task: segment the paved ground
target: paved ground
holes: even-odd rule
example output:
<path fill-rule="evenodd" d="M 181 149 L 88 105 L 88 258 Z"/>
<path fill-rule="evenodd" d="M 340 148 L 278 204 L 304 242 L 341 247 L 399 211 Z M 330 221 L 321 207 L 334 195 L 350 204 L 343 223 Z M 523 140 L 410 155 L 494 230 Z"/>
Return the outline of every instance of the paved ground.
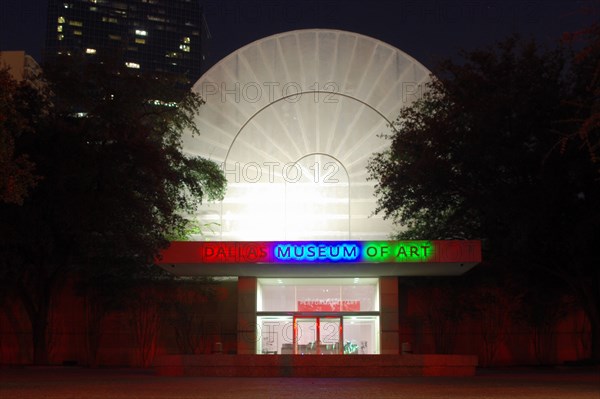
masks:
<path fill-rule="evenodd" d="M 240 398 L 263 399 L 321 399 L 336 399 L 423 398 L 464 399 L 471 398 L 486 399 L 507 398 L 512 399 L 525 398 L 554 399 L 600 399 L 600 372 L 596 370 L 579 371 L 567 370 L 558 371 L 520 370 L 480 372 L 476 377 L 464 378 L 452 378 L 440 377 L 368 379 L 264 378 L 207 378 L 185 377 L 157 377 L 146 371 L 73 368 L 28 368 L 14 369 L 0 368 L 0 399 L 66 399 L 79 398 L 102 399 L 171 398 L 175 399 L 208 398 L 236 399 Z"/>

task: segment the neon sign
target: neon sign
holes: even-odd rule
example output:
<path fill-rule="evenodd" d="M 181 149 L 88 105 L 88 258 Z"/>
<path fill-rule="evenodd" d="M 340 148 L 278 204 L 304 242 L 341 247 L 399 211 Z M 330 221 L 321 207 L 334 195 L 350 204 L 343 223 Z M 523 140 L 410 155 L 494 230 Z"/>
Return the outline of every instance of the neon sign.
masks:
<path fill-rule="evenodd" d="M 170 247 L 162 253 L 158 263 L 274 263 L 309 263 L 412 263 L 427 262 L 431 263 L 448 262 L 481 262 L 481 241 L 471 241 L 411 240 L 409 241 L 294 241 L 258 242 L 172 242 Z"/>
<path fill-rule="evenodd" d="M 364 248 L 364 253 L 369 262 L 402 262 L 427 261 L 434 256 L 436 248 L 432 241 L 398 241 L 394 242 L 380 241 L 366 242 Z"/>
<path fill-rule="evenodd" d="M 360 250 L 357 244 L 339 243 L 312 243 L 276 244 L 273 250 L 274 257 L 278 260 L 285 261 L 293 261 L 300 262 L 304 261 L 313 262 L 345 262 L 357 261 L 360 257 Z"/>

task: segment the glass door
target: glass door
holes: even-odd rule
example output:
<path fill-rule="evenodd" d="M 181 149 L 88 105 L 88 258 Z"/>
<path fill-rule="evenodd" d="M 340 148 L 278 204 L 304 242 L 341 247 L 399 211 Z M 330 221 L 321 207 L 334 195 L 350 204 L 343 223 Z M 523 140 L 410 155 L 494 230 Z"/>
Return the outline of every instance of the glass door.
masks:
<path fill-rule="evenodd" d="M 307 316 L 294 316 L 294 336 L 293 338 L 294 354 L 319 354 L 323 355 L 328 354 L 342 354 L 342 321 L 340 316 L 321 316 L 317 317 Z"/>
<path fill-rule="evenodd" d="M 294 354 L 316 354 L 317 348 L 317 343 L 319 339 L 318 335 L 317 322 L 318 318 L 308 317 L 294 317 L 294 347 L 295 349 Z"/>
<path fill-rule="evenodd" d="M 319 317 L 320 324 L 319 329 L 320 345 L 319 350 L 320 354 L 342 354 L 342 328 L 341 317 Z"/>

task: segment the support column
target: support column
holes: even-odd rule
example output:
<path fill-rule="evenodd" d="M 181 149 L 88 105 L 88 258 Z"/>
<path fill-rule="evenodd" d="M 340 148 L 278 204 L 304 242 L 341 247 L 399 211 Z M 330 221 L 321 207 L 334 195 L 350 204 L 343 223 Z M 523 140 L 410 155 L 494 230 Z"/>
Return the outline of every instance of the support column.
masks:
<path fill-rule="evenodd" d="M 379 284 L 380 320 L 380 353 L 386 355 L 400 353 L 399 336 L 399 319 L 398 296 L 398 277 L 379 277 Z"/>
<path fill-rule="evenodd" d="M 237 354 L 256 354 L 257 333 L 256 317 L 257 303 L 257 277 L 238 277 L 237 293 L 238 298 L 237 325 Z"/>

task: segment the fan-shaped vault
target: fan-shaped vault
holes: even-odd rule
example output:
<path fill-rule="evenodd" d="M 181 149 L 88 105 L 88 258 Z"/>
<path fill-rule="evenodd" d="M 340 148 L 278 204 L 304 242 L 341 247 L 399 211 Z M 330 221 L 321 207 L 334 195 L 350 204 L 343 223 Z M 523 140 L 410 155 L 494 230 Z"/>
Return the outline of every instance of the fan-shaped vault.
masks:
<path fill-rule="evenodd" d="M 193 87 L 206 101 L 195 121 L 202 135 L 185 137 L 184 148 L 190 154 L 203 156 L 222 164 L 228 180 L 227 195 L 221 203 L 204 205 L 199 215 L 202 224 L 211 225 L 203 233 L 221 240 L 364 240 L 387 239 L 391 231 L 391 223 L 372 213 L 375 209 L 374 182 L 366 180 L 366 163 L 373 153 L 384 150 L 389 143 L 378 136 L 389 131 L 389 126 L 402 108 L 420 96 L 430 73 L 425 67 L 400 50 L 378 40 L 358 34 L 335 30 L 310 29 L 281 33 L 254 42 L 227 56 L 202 76 Z"/>

